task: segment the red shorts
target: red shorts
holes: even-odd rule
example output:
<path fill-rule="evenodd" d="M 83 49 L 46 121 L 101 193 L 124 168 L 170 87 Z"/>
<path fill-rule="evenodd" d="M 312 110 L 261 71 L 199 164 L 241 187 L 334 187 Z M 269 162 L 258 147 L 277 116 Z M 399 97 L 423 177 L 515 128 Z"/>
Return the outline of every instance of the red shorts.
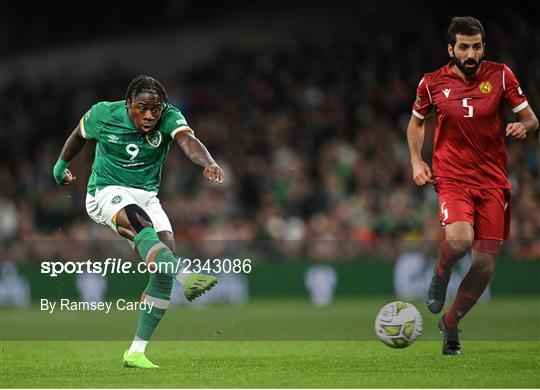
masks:
<path fill-rule="evenodd" d="M 436 191 L 439 197 L 439 216 L 442 226 L 455 222 L 462 221 L 468 222 L 473 226 L 475 239 L 473 247 L 479 251 L 496 254 L 500 249 L 502 242 L 508 238 L 510 229 L 511 207 L 510 190 L 498 188 L 480 189 L 467 187 L 461 183 L 457 182 L 439 179 L 434 185 Z"/>

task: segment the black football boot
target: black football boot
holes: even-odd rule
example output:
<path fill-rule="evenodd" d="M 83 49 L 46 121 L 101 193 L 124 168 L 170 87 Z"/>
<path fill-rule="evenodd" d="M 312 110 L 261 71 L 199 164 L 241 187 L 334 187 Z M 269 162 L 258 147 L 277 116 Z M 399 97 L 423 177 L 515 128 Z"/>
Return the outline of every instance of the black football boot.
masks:
<path fill-rule="evenodd" d="M 442 354 L 450 356 L 461 356 L 461 347 L 459 338 L 459 334 L 460 330 L 456 327 L 449 327 L 444 323 L 444 315 L 440 320 L 438 324 L 439 329 L 443 337 L 443 341 Z"/>
<path fill-rule="evenodd" d="M 428 290 L 426 297 L 426 303 L 429 310 L 434 314 L 440 313 L 444 306 L 445 302 L 447 289 L 450 277 L 444 278 L 440 277 L 437 272 L 435 267 L 433 277 Z"/>

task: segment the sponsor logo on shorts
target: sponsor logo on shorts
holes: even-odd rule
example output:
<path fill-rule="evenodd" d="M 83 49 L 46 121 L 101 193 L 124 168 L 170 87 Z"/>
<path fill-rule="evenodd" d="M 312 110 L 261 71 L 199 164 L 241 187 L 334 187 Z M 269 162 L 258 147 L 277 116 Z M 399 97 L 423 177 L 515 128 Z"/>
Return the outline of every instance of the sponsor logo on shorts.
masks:
<path fill-rule="evenodd" d="M 111 201 L 111 204 L 115 205 L 120 203 L 122 201 L 122 197 L 119 195 L 117 195 L 113 197 Z"/>

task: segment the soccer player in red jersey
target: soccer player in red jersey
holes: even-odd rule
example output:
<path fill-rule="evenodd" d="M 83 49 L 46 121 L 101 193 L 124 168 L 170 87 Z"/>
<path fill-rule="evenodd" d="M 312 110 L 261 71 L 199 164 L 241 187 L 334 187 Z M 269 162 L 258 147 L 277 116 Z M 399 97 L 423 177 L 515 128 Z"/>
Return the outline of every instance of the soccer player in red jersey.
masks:
<path fill-rule="evenodd" d="M 509 232 L 510 212 L 510 183 L 508 178 L 505 137 L 522 140 L 538 128 L 538 122 L 514 74 L 505 64 L 483 61 L 485 50 L 485 33 L 482 24 L 473 17 L 454 17 L 448 29 L 448 51 L 451 62 L 434 72 L 425 74 L 419 84 L 407 133 L 414 181 L 419 187 L 432 182 L 439 197 L 439 217 L 444 230 L 445 238 L 440 245 L 439 256 L 426 300 L 429 310 L 436 314 L 442 310 L 453 265 L 472 248 L 472 266 L 460 284 L 455 301 L 438 323 L 443 337 L 443 355 L 461 355 L 461 348 L 458 332 L 458 323 L 474 305 L 489 283 L 499 251 Z M 421 157 L 424 134 L 424 118 L 434 110 L 436 114 L 436 123 L 432 169 Z M 505 102 L 519 120 L 505 125 L 503 119 Z"/>

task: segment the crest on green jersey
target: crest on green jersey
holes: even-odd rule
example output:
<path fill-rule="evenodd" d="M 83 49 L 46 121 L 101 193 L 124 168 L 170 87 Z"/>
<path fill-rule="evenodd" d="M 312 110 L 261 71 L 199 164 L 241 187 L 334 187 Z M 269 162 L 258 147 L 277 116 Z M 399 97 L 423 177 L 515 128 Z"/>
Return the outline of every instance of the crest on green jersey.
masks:
<path fill-rule="evenodd" d="M 161 144 L 162 140 L 162 135 L 160 131 L 158 130 L 156 131 L 154 131 L 146 135 L 145 139 L 151 146 L 156 148 Z"/>
<path fill-rule="evenodd" d="M 122 201 L 122 197 L 119 195 L 117 195 L 113 197 L 111 201 L 111 204 L 115 205 L 121 202 Z"/>

